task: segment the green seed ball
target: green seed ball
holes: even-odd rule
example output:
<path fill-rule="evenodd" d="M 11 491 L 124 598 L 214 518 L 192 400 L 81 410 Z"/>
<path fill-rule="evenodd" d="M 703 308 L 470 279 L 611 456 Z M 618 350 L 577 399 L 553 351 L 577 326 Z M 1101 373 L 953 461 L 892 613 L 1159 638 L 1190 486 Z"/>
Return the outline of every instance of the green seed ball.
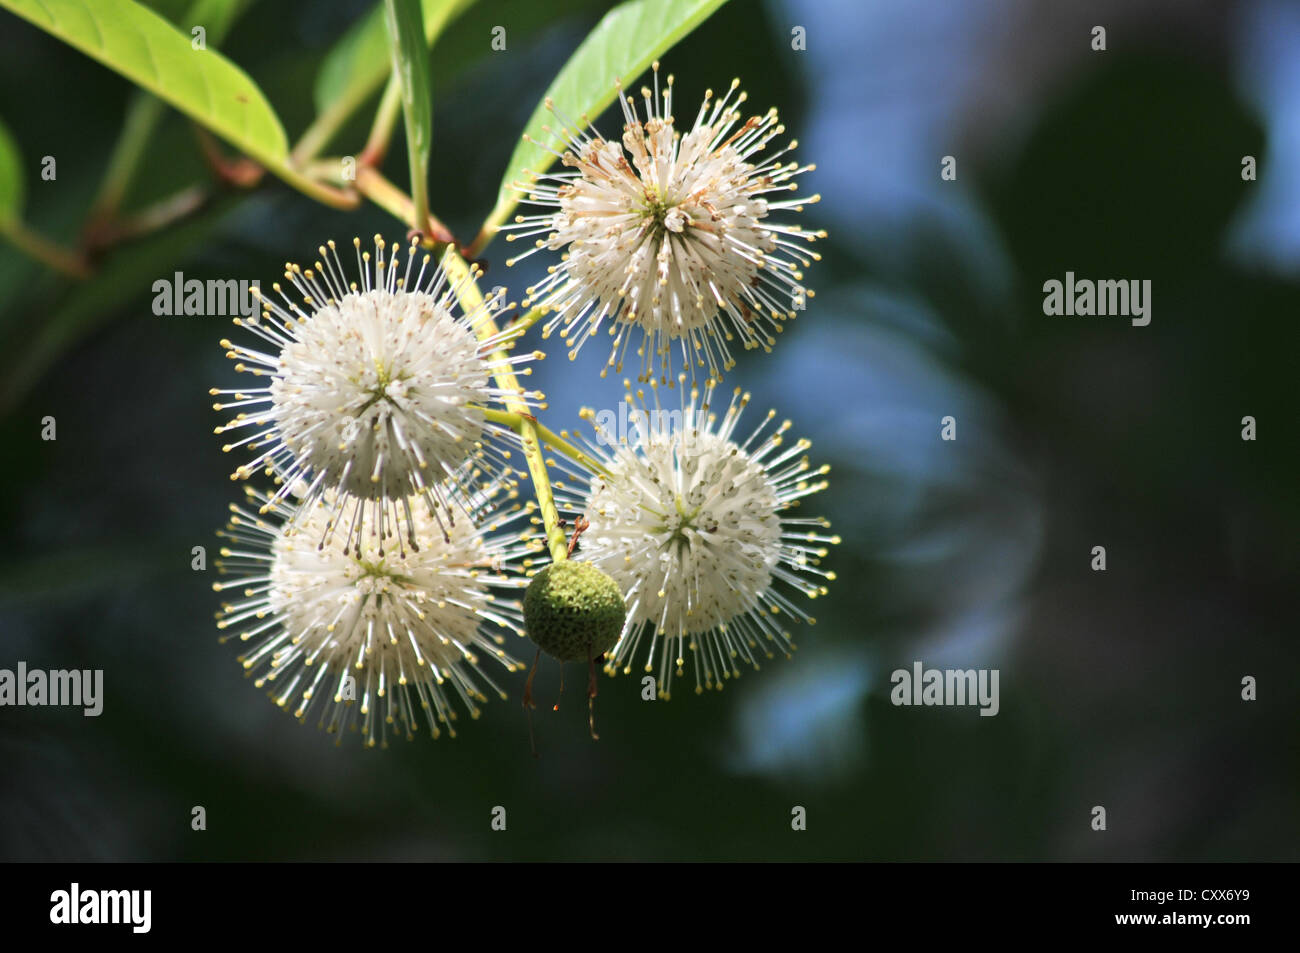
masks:
<path fill-rule="evenodd" d="M 627 610 L 619 588 L 611 577 L 589 562 L 565 560 L 546 567 L 535 575 L 527 588 L 524 599 L 524 619 L 528 635 L 536 645 L 549 655 L 563 662 L 596 659 L 613 647 L 623 628 Z"/>

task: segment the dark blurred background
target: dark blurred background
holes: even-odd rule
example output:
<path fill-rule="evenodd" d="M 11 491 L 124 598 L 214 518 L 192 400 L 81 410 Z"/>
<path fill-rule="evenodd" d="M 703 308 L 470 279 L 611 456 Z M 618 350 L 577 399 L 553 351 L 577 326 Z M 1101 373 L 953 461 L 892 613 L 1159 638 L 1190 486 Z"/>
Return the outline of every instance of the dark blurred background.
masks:
<path fill-rule="evenodd" d="M 665 57 L 685 120 L 704 89 L 740 76 L 757 112 L 775 104 L 814 171 L 801 187 L 824 195 L 802 220 L 831 232 L 807 278 L 818 294 L 769 356 L 747 352 L 729 379 L 779 411 L 832 467 L 832 489 L 810 502 L 844 538 L 828 561 L 839 576 L 795 654 L 712 694 L 645 704 L 633 678 L 601 681 L 596 744 L 573 683 L 559 714 L 538 710 L 540 760 L 531 758 L 518 678 L 457 736 L 369 751 L 297 723 L 254 689 L 213 627 L 212 573 L 190 570 L 192 546 L 214 548 L 233 488 L 207 390 L 235 379 L 216 341 L 229 333 L 228 318 L 153 316 L 151 283 L 172 276 L 275 280 L 285 260 L 306 260 L 322 240 L 401 231 L 385 213 L 328 211 L 275 181 L 222 198 L 176 229 L 116 248 L 80 286 L 0 246 L 0 526 L 0 667 L 103 668 L 105 711 L 0 708 L 0 857 L 7 859 L 845 859 L 1294 860 L 1300 857 L 1297 730 L 1297 324 L 1300 297 L 1300 4 L 1251 2 L 951 0 L 731 2 Z M 477 231 L 520 130 L 548 82 L 608 4 L 482 0 L 450 28 L 435 50 L 433 208 L 465 239 Z M 0 112 L 27 160 L 30 223 L 73 243 L 132 94 L 129 83 L 7 13 L 0 13 Z M 266 90 L 292 139 L 312 120 L 311 82 L 326 50 L 369 4 L 257 2 L 221 47 Z M 891 706 L 889 673 L 920 659 L 928 666 L 1000 669 L 1001 712 Z M 1070 270 L 1080 277 L 1151 279 L 1153 320 L 1043 316 L 1041 284 Z M 167 114 L 128 204 L 139 207 L 205 175 L 187 120 Z M 540 371 L 553 428 L 574 425 L 578 406 L 616 407 L 620 382 L 595 378 L 605 352 L 592 348 L 577 365 L 552 359 Z M 537 271 L 503 266 L 510 245 L 492 244 L 488 280 L 521 293 Z M 358 150 L 370 123 L 365 109 L 330 152 Z M 57 181 L 39 180 L 40 156 L 57 157 Z M 508 51 L 489 50 L 492 26 L 507 26 Z M 206 807 L 208 830 L 190 831 L 191 806 Z M 792 806 L 807 808 L 808 831 L 790 830 Z M 494 805 L 508 808 L 508 831 L 489 828 Z M 940 418 L 957 418 L 957 441 L 940 440 Z M 400 143 L 384 171 L 405 182 Z M 559 688 L 555 669 L 537 681 L 544 700 Z M 940 180 L 942 156 L 957 158 L 957 181 Z M 1106 832 L 1090 829 L 1093 805 L 1108 809 Z M 1245 675 L 1258 678 L 1258 701 L 1240 699 Z M 45 415 L 57 418 L 57 442 L 39 439 Z M 1107 571 L 1089 569 L 1095 545 L 1107 547 Z M 1258 159 L 1259 181 L 1241 179 L 1245 155 Z M 1258 440 L 1240 439 L 1244 415 L 1257 418 Z M 1107 51 L 1091 49 L 1093 25 L 1106 26 Z M 806 28 L 807 51 L 791 50 L 793 27 Z"/>

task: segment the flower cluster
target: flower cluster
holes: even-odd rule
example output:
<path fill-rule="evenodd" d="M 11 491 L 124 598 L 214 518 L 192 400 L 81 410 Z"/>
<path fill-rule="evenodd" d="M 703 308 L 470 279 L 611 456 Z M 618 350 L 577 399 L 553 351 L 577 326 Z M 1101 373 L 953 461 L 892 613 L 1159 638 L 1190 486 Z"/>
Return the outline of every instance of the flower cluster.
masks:
<path fill-rule="evenodd" d="M 218 624 L 252 645 L 240 661 L 273 698 L 301 718 L 319 707 L 322 728 L 357 728 L 369 744 L 385 743 L 391 731 L 411 736 L 423 720 L 434 737 L 457 718 L 449 695 L 477 717 L 481 681 L 503 694 L 481 668 L 489 656 L 510 672 L 519 665 L 502 648 L 505 632 L 522 632 L 518 590 L 525 582 L 520 568 L 535 547 L 528 530 L 506 533 L 527 511 L 515 500 L 517 478 L 508 460 L 520 449 L 514 431 L 492 420 L 491 407 L 509 400 L 515 407 L 536 405 L 540 392 L 502 389 L 494 382 L 502 368 L 517 369 L 537 355 L 509 356 L 510 335 L 495 330 L 496 299 L 459 311 L 472 271 L 455 283 L 413 243 L 406 256 L 376 235 L 373 252 L 353 243 L 360 281 L 349 282 L 333 241 L 322 247 L 313 269 L 287 264 L 284 275 L 302 301 L 293 301 L 277 282 L 258 320 L 236 320 L 264 345 L 222 342 L 238 371 L 266 380 L 263 386 L 211 392 L 224 398 L 214 409 L 237 412 L 218 432 L 248 433 L 224 448 L 253 454 L 232 476 L 244 480 L 262 470 L 274 483 L 267 493 L 248 487 L 249 504 L 233 507 L 222 553 L 220 591 L 242 591 L 242 599 L 222 605 Z"/>
<path fill-rule="evenodd" d="M 573 443 L 536 421 L 544 396 L 517 383 L 543 353 L 516 348 L 532 319 L 501 328 L 502 297 L 481 297 L 477 272 L 451 250 L 440 264 L 420 247 L 354 240 L 350 268 L 330 241 L 310 269 L 289 263 L 255 318 L 237 320 L 243 339 L 221 345 L 257 386 L 215 390 L 228 450 L 245 455 L 231 478 L 269 481 L 232 507 L 222 546 L 219 629 L 245 645 L 239 661 L 278 705 L 331 731 L 356 730 L 370 746 L 403 735 L 452 733 L 459 711 L 476 717 L 489 691 L 507 696 L 492 671 L 521 669 L 506 647 L 509 635 L 528 635 L 540 653 L 588 664 L 594 698 L 597 661 L 612 675 L 642 659 L 665 699 L 691 659 L 696 691 L 712 688 L 794 647 L 792 622 L 814 622 L 797 600 L 823 595 L 832 574 L 819 565 L 834 542 L 825 519 L 793 515 L 804 498 L 825 488 L 827 468 L 809 462 L 807 440 L 788 440 L 789 423 L 770 412 L 745 434 L 738 428 L 750 396 L 736 389 L 725 407 L 714 406 L 719 379 L 734 363 L 731 345 L 769 349 L 785 321 L 807 306 L 802 269 L 818 256 L 806 247 L 823 234 L 770 219 L 817 200 L 776 197 L 796 189 L 794 178 L 812 168 L 786 159 L 796 144 L 762 155 L 783 129 L 774 110 L 745 119 L 737 82 L 720 98 L 708 93 L 688 131 L 675 126 L 672 77 L 660 88 L 657 62 L 639 114 L 632 97 L 619 96 L 625 122 L 621 141 L 608 141 L 560 115 L 563 172 L 536 175 L 522 190 L 543 213 L 517 218 L 510 238 L 537 236 L 532 249 L 564 252 L 523 304 L 565 335 L 571 356 L 604 325 L 615 338 L 608 365 L 618 370 L 637 330 L 641 375 L 652 396 L 625 381 L 634 434 L 614 436 L 586 409 L 595 432 Z M 660 383 L 676 392 L 676 426 L 661 426 Z M 673 374 L 674 349 L 690 371 Z M 571 517 L 571 540 L 559 514 Z"/>

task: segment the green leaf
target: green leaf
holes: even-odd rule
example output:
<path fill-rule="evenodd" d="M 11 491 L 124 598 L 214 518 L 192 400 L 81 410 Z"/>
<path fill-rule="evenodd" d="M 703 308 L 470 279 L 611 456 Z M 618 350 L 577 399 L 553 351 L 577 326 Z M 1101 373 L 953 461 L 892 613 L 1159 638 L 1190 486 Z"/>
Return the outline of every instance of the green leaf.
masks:
<path fill-rule="evenodd" d="M 188 0 L 137 0 L 143 5 L 149 8 L 172 23 L 182 25 L 181 16 L 188 8 Z"/>
<path fill-rule="evenodd" d="M 524 133 L 536 141 L 521 140 L 511 157 L 500 185 L 497 203 L 482 229 L 486 237 L 504 222 L 518 203 L 519 195 L 510 186 L 529 173 L 542 173 L 555 159 L 546 147 L 549 137 L 542 127 L 551 124 L 551 116 L 544 104 L 549 97 L 558 109 L 576 120 L 585 115 L 594 118 L 615 100 L 615 79 L 627 84 L 646 70 L 661 55 L 717 10 L 726 0 L 629 0 L 610 11 L 587 37 L 547 89 L 526 126 Z"/>
<path fill-rule="evenodd" d="M 430 85 L 429 53 L 426 45 L 420 0 L 384 0 L 391 58 L 394 75 L 398 77 L 404 113 L 412 196 L 416 212 L 416 221 L 422 230 L 427 219 L 428 206 L 427 185 L 429 156 L 432 138 L 432 111 Z"/>
<path fill-rule="evenodd" d="M 156 127 L 165 112 L 164 104 L 154 96 L 138 90 L 128 105 L 119 136 L 110 157 L 100 190 L 92 207 L 92 215 L 111 213 L 118 208 L 131 185 L 143 155 L 153 144 Z M 186 8 L 167 18 L 183 29 L 202 24 L 206 31 L 206 41 L 210 48 L 219 47 L 236 18 L 251 4 L 251 0 L 194 0 Z"/>
<path fill-rule="evenodd" d="M 0 121 L 0 223 L 18 220 L 21 216 L 22 212 L 24 181 L 20 152 L 15 141 L 4 124 Z"/>
<path fill-rule="evenodd" d="M 322 63 L 314 88 L 314 100 L 318 114 L 348 105 L 350 111 L 376 92 L 391 73 L 383 2 L 377 4 L 341 38 Z M 426 41 L 432 43 L 448 23 L 472 4 L 475 0 L 421 0 Z"/>
<path fill-rule="evenodd" d="M 205 126 L 248 155 L 270 167 L 283 167 L 288 153 L 287 139 L 279 120 L 257 85 L 240 69 L 213 49 L 193 50 L 190 37 L 162 17 L 133 0 L 0 0 L 0 4 L 151 92 Z"/>
<path fill-rule="evenodd" d="M 171 21 L 184 32 L 190 31 L 196 25 L 204 26 L 206 33 L 206 42 L 209 48 L 219 46 L 224 40 L 229 30 L 237 18 L 252 4 L 255 0 L 193 0 L 181 15 Z"/>

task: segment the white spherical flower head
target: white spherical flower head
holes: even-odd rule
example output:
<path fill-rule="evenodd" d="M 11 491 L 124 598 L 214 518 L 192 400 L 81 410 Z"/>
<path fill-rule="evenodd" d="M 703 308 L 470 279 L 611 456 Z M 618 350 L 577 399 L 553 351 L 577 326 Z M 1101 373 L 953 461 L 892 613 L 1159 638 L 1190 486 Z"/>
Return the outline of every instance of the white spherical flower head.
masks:
<path fill-rule="evenodd" d="M 279 373 L 270 386 L 272 419 L 288 451 L 305 467 L 324 473 L 324 483 L 355 496 L 399 498 L 421 490 L 433 463 L 435 478 L 451 474 L 472 454 L 483 433 L 484 417 L 473 409 L 477 402 L 489 399 L 490 377 L 474 333 L 431 294 L 373 290 L 349 294 L 317 311 L 280 353 Z"/>
<path fill-rule="evenodd" d="M 570 171 L 544 175 L 517 187 L 526 202 L 548 209 L 540 214 L 517 217 L 507 240 L 537 236 L 533 249 L 565 250 L 562 260 L 529 294 L 540 306 L 555 312 L 544 331 L 561 326 L 572 356 L 609 319 L 614 340 L 608 363 L 618 371 L 634 331 L 640 329 L 641 380 L 650 380 L 658 360 L 662 383 L 671 382 L 673 346 L 679 346 L 693 378 L 700 367 L 714 380 L 735 363 L 728 344 L 738 338 L 745 348 L 771 348 L 784 320 L 794 317 L 813 293 L 804 287 L 802 269 L 820 256 L 804 246 L 825 234 L 771 221 L 771 212 L 796 211 L 819 198 L 779 199 L 774 194 L 795 191 L 794 177 L 815 167 L 782 160 L 798 144 L 794 142 L 765 158 L 756 155 L 785 130 L 774 111 L 742 121 L 739 107 L 747 100 L 735 81 L 720 100 L 709 90 L 689 132 L 679 133 L 672 112 L 672 76 L 661 94 L 655 62 L 654 91 L 643 89 L 645 120 L 639 118 L 632 98 L 619 95 L 626 123 L 621 144 L 580 129 L 547 104 L 564 125 L 562 162 Z"/>
<path fill-rule="evenodd" d="M 695 634 L 713 629 L 752 607 L 752 595 L 766 590 L 780 555 L 781 531 L 777 497 L 761 465 L 732 451 L 734 446 L 718 435 L 706 431 L 683 439 L 682 455 L 673 439 L 652 439 L 643 444 L 640 457 L 614 461 L 612 480 L 596 482 L 585 504 L 601 531 L 587 534 L 584 547 L 589 558 L 601 543 L 617 545 L 627 556 L 638 550 L 631 563 L 624 559 L 623 584 L 631 581 L 640 593 L 639 616 L 656 622 L 663 631 Z"/>
<path fill-rule="evenodd" d="M 532 360 L 536 354 L 508 357 L 504 351 L 513 338 L 508 333 L 481 333 L 500 302 L 492 298 L 467 313 L 457 309 L 461 288 L 413 244 L 404 262 L 399 249 L 376 236 L 374 255 L 353 241 L 362 282 L 348 284 L 334 244 L 322 246 L 314 270 L 288 265 L 284 275 L 304 300 L 300 307 L 274 285 L 279 302 L 264 298 L 261 320 L 236 320 L 273 346 L 272 352 L 223 341 L 238 370 L 271 378 L 267 387 L 213 392 L 234 398 L 214 406 L 239 412 L 220 432 L 243 429 L 250 435 L 224 449 L 245 447 L 259 452 L 233 475 L 244 479 L 263 466 L 283 484 L 273 500 L 279 503 L 300 480 L 306 487 L 305 502 L 314 503 L 333 490 L 333 518 L 322 527 L 345 523 L 356 546 L 365 525 L 389 517 L 405 519 L 405 499 L 421 496 L 438 513 L 510 471 L 506 461 L 516 440 L 511 429 L 489 422 L 484 410 L 508 396 L 529 405 L 542 396 L 534 392 L 506 394 L 493 384 L 493 371 Z"/>
<path fill-rule="evenodd" d="M 312 708 L 320 708 L 320 726 L 332 732 L 354 727 L 369 745 L 386 742 L 391 730 L 412 737 L 424 720 L 434 738 L 446 727 L 453 736 L 456 713 L 447 696 L 457 694 L 474 718 L 480 713 L 477 703 L 486 700 L 476 681 L 479 677 L 505 698 L 480 665 L 488 655 L 510 672 L 521 666 L 502 649 L 504 631 L 521 632 L 519 600 L 505 601 L 495 593 L 501 587 L 519 588 L 525 581 L 510 564 L 527 550 L 517 537 L 484 535 L 465 519 L 443 528 L 420 506 L 412 506 L 412 525 L 421 545 L 411 549 L 401 533 L 373 539 L 348 552 L 327 527 L 329 493 L 321 503 L 307 505 L 290 524 L 291 506 L 273 504 L 274 521 L 260 515 L 266 498 L 250 489 L 256 508 L 235 506 L 225 536 L 234 543 L 222 550 L 221 573 L 235 577 L 216 584 L 217 590 L 243 589 L 244 600 L 222 606 L 219 628 L 243 627 L 238 637 L 252 646 L 239 660 L 278 704 L 305 721 Z M 517 504 L 511 516 L 484 509 L 485 528 L 492 531 L 523 514 Z"/>
<path fill-rule="evenodd" d="M 645 671 L 658 671 L 660 695 L 668 698 L 673 673 L 683 675 L 687 649 L 694 658 L 696 690 L 721 686 L 724 679 L 739 675 L 741 661 L 758 669 L 760 656 L 788 655 L 794 646 L 780 615 L 813 621 L 775 587 L 778 581 L 812 598 L 827 591 L 821 581 L 835 577 L 817 567 L 836 538 L 819 532 L 829 525 L 824 519 L 793 519 L 785 513 L 803 497 L 825 488 L 825 467 L 813 470 L 806 457 L 807 441 L 784 443 L 789 421 L 769 429 L 773 413 L 742 443 L 733 434 L 748 397 L 737 391 L 721 419 L 709 412 L 710 385 L 701 404 L 698 389 L 678 411 L 659 407 L 634 409 L 628 417 L 633 432 L 621 442 L 589 411 L 583 414 L 596 422 L 596 438 L 588 442 L 604 473 L 592 477 L 586 493 L 564 496 L 565 506 L 584 514 L 590 525 L 581 538 L 582 557 L 611 575 L 622 587 L 628 608 L 628 625 L 612 652 L 607 670 L 630 672 L 631 661 L 649 632 Z"/>

